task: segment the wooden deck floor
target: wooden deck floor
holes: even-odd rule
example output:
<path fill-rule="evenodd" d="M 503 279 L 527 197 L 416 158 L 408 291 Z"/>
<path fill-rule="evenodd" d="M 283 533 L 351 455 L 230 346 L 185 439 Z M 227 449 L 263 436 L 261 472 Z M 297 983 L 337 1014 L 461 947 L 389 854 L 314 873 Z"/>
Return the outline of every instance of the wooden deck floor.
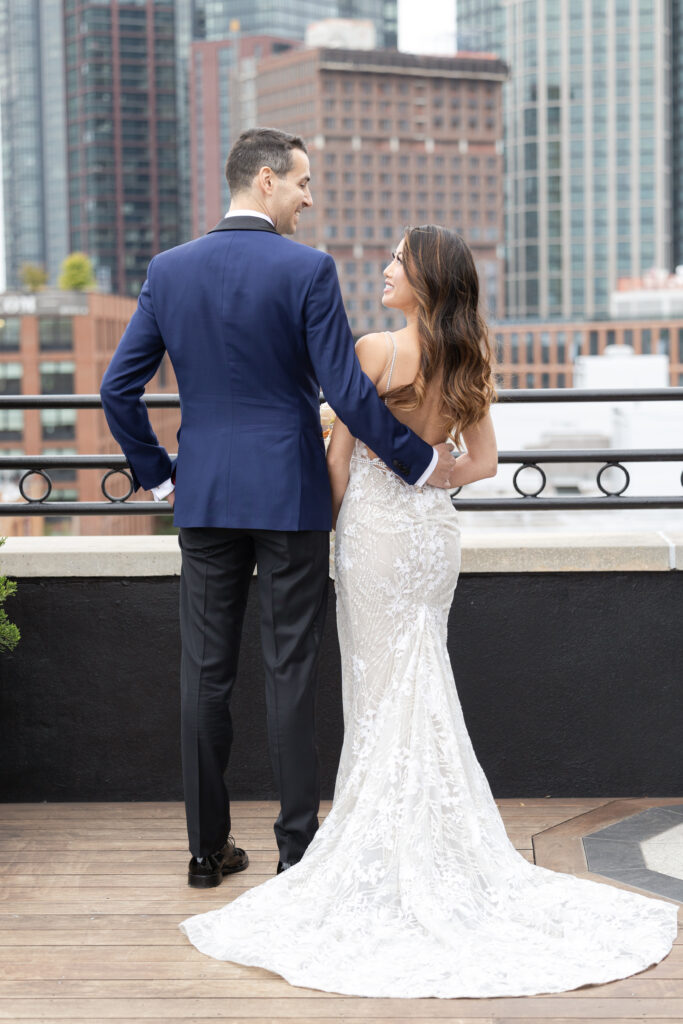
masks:
<path fill-rule="evenodd" d="M 0 1021 L 95 1024 L 108 1021 L 159 1024 L 186 1020 L 198 1024 L 212 1021 L 330 1024 L 340 1021 L 404 1022 L 457 1021 L 602 1022 L 647 1020 L 649 1024 L 683 1022 L 683 945 L 677 945 L 665 962 L 627 980 L 557 996 L 479 1000 L 398 1000 L 349 998 L 296 988 L 263 970 L 216 962 L 197 953 L 175 926 L 186 916 L 217 907 L 274 872 L 277 856 L 272 830 L 275 804 L 250 802 L 235 805 L 233 832 L 252 858 L 249 871 L 226 879 L 220 888 L 204 892 L 189 889 L 186 883 L 187 852 L 183 810 L 180 804 L 44 804 L 0 805 Z M 540 864 L 547 850 L 547 866 L 583 872 L 575 839 L 582 829 L 569 823 L 581 814 L 610 821 L 609 800 L 500 800 L 499 804 L 509 834 L 516 847 L 531 861 L 535 845 Z M 632 801 L 636 810 L 667 801 Z M 532 845 L 532 837 L 552 827 L 552 831 Z"/>

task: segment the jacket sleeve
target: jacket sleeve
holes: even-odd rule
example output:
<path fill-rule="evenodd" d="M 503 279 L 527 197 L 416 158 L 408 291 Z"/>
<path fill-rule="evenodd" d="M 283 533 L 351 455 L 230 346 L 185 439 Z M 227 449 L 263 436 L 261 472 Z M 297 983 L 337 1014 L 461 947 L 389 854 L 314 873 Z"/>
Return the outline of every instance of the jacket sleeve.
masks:
<path fill-rule="evenodd" d="M 137 308 L 120 341 L 102 381 L 100 392 L 103 407 L 110 430 L 129 462 L 136 490 L 141 487 L 148 489 L 158 485 L 171 476 L 172 464 L 168 453 L 160 444 L 151 426 L 146 406 L 142 400 L 145 386 L 157 371 L 165 352 L 165 347 L 154 312 L 150 283 L 153 261 L 149 265 L 147 278 L 141 290 Z"/>
<path fill-rule="evenodd" d="M 307 346 L 314 369 L 327 401 L 355 437 L 359 438 L 381 457 L 383 461 L 408 483 L 416 482 L 431 463 L 433 448 L 390 413 L 371 380 L 363 372 L 355 354 L 353 338 L 344 308 L 334 261 L 329 255 L 324 254 L 312 279 L 305 301 L 305 319 Z"/>

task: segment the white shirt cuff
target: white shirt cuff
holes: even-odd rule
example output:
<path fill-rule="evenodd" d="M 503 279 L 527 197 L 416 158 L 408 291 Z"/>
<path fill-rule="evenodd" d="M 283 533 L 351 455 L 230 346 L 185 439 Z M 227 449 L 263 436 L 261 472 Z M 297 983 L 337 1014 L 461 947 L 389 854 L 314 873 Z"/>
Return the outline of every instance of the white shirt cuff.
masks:
<path fill-rule="evenodd" d="M 170 476 L 168 479 L 164 481 L 156 487 L 151 488 L 152 493 L 155 501 L 159 502 L 166 498 L 175 488 Z"/>
<path fill-rule="evenodd" d="M 430 463 L 418 480 L 415 482 L 414 486 L 420 486 L 424 485 L 433 472 L 438 462 L 439 454 L 436 448 L 433 448 L 433 454 Z"/>

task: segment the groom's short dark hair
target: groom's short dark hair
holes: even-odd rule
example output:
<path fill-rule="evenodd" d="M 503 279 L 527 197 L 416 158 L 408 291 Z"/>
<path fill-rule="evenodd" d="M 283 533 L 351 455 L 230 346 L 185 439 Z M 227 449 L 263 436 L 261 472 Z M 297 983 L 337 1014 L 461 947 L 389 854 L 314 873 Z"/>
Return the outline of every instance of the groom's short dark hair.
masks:
<path fill-rule="evenodd" d="M 242 133 L 234 144 L 227 159 L 225 173 L 229 188 L 232 194 L 248 189 L 261 168 L 268 165 L 278 177 L 284 176 L 293 166 L 292 150 L 297 149 L 307 153 L 306 145 L 301 137 L 277 129 L 267 128 L 253 128 Z"/>

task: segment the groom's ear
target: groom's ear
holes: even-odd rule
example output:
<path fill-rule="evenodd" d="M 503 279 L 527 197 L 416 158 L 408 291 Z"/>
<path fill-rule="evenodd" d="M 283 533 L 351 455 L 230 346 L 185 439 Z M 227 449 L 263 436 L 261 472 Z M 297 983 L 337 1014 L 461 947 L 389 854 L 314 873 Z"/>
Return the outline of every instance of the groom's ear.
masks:
<path fill-rule="evenodd" d="M 269 166 L 265 165 L 259 169 L 255 183 L 257 183 L 260 190 L 267 195 L 272 195 L 275 185 L 275 175 L 273 171 Z"/>

